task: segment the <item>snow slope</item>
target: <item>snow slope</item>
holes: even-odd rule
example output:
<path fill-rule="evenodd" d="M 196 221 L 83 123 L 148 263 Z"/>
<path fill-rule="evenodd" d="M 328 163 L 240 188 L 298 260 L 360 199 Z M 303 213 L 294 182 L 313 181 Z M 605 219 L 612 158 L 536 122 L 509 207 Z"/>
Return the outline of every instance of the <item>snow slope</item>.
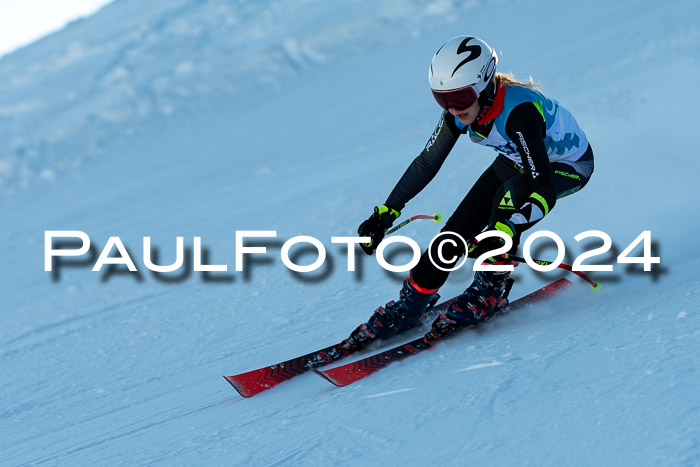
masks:
<path fill-rule="evenodd" d="M 698 160 L 692 148 L 700 98 L 692 84 L 700 78 L 698 16 L 694 2 L 509 2 L 392 1 L 320 2 L 150 1 L 118 0 L 92 16 L 0 60 L 0 212 L 4 325 L 0 329 L 0 461 L 4 464 L 347 464 L 351 463 L 473 465 L 533 464 L 692 465 L 700 464 L 698 351 L 700 336 L 696 210 Z M 295 356 L 343 338 L 377 306 L 396 296 L 402 277 L 381 271 L 373 258 L 358 257 L 361 273 L 346 272 L 343 249 L 330 243 L 330 236 L 349 235 L 386 195 L 431 134 L 440 112 L 427 90 L 426 70 L 431 55 L 446 39 L 465 32 L 484 38 L 501 52 L 500 70 L 538 79 L 545 91 L 572 111 L 588 135 L 596 155 L 596 173 L 580 194 L 563 200 L 537 228 L 552 230 L 566 240 L 569 261 L 584 250 L 572 237 L 591 228 L 609 233 L 619 254 L 641 231 L 650 229 L 662 264 L 649 273 L 618 264 L 612 273 L 594 275 L 605 284 L 598 294 L 581 284 L 561 298 L 508 315 L 350 387 L 337 389 L 314 375 L 305 375 L 251 399 L 241 399 L 221 377 Z M 90 235 L 97 255 L 111 235 L 120 237 L 133 257 L 140 274 L 91 272 L 95 257 L 52 274 L 43 270 L 44 230 L 82 230 Z M 450 214 L 494 154 L 461 140 L 435 181 L 403 211 Z M 149 235 L 164 265 L 175 260 L 175 236 L 183 236 L 190 257 L 194 236 L 200 236 L 212 263 L 228 265 L 228 273 L 155 275 L 143 267 L 142 238 Z M 295 235 L 313 235 L 325 243 L 331 260 L 323 270 L 298 277 L 282 266 L 280 244 Z M 247 273 L 235 272 L 235 230 L 277 230 L 266 258 L 247 264 Z M 521 296 L 561 275 L 535 273 L 521 265 L 512 296 Z M 402 230 L 425 246 L 439 228 L 422 220 Z M 441 293 L 448 297 L 461 291 L 471 275 L 464 269 L 453 274 Z M 315 257 L 302 252 L 298 262 L 309 264 Z"/>

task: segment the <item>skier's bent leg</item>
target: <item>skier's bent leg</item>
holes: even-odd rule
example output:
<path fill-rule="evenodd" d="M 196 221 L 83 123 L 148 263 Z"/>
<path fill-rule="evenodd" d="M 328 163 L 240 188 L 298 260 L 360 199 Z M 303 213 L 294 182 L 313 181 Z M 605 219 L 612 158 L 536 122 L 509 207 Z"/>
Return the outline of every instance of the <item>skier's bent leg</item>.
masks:
<path fill-rule="evenodd" d="M 497 312 L 507 306 L 508 302 L 507 297 L 509 289 L 510 271 L 477 271 L 474 276 L 474 280 L 464 292 L 454 299 L 446 311 L 435 319 L 431 331 L 434 336 L 444 336 L 459 328 L 471 325 L 491 317 Z M 488 258 L 485 264 L 494 265 L 509 265 L 513 263 L 497 258 Z M 519 235 L 512 239 L 514 243 L 511 251 L 515 251 L 519 242 Z"/>
<path fill-rule="evenodd" d="M 415 268 L 411 272 L 411 278 L 418 284 L 424 288 L 438 290 L 446 282 L 451 271 L 455 269 L 460 259 L 466 252 L 465 238 L 456 232 L 447 231 L 444 229 L 432 244 L 429 249 L 424 252 Z"/>
<path fill-rule="evenodd" d="M 386 338 L 398 332 L 409 328 L 413 326 L 418 322 L 430 303 L 431 300 L 437 291 L 436 289 L 425 289 L 412 280 L 410 272 L 408 277 L 404 282 L 399 294 L 399 299 L 395 301 L 390 301 L 383 307 L 379 307 L 372 315 L 367 323 L 370 330 L 380 338 Z"/>
<path fill-rule="evenodd" d="M 364 347 L 376 339 L 388 337 L 417 323 L 427 308 L 437 291 L 447 280 L 450 270 L 454 269 L 460 257 L 466 253 L 464 241 L 481 231 L 486 224 L 491 213 L 490 201 L 502 183 L 493 166 L 489 166 L 479 178 L 447 221 L 441 233 L 440 240 L 433 243 L 430 249 L 424 252 L 417 266 L 412 269 L 401 290 L 399 299 L 388 303 L 374 312 L 367 323 L 360 325 L 343 344 L 343 348 L 348 351 L 353 351 Z"/>
<path fill-rule="evenodd" d="M 432 324 L 432 333 L 439 335 L 446 335 L 458 328 L 470 325 L 491 317 L 498 311 L 504 308 L 508 305 L 507 295 L 510 272 L 477 271 L 471 285 L 451 303 L 446 312 L 438 316 Z"/>
<path fill-rule="evenodd" d="M 389 337 L 403 330 L 410 328 L 417 324 L 437 292 L 437 289 L 426 289 L 415 283 L 410 274 L 404 282 L 398 300 L 392 301 L 381 307 L 377 308 L 368 321 L 358 326 L 342 344 L 342 348 L 346 351 L 355 351 L 365 347 L 375 340 Z"/>
<path fill-rule="evenodd" d="M 349 352 L 358 350 L 365 347 L 375 340 L 389 337 L 418 323 L 438 290 L 447 280 L 450 269 L 454 268 L 461 256 L 465 254 L 465 248 L 464 241 L 453 232 L 445 232 L 439 240 L 445 240 L 441 248 L 439 242 L 434 242 L 430 249 L 424 252 L 417 266 L 409 272 L 408 278 L 404 282 L 398 300 L 389 302 L 375 311 L 367 322 L 358 326 L 342 344 L 343 349 Z"/>

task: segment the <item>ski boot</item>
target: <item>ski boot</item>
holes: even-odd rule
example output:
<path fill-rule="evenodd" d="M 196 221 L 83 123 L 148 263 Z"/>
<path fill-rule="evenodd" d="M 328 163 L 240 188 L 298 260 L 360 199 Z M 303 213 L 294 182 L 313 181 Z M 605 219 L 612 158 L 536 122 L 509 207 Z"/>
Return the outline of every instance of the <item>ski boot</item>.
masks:
<path fill-rule="evenodd" d="M 430 290 L 422 289 L 411 280 L 410 277 L 404 281 L 398 300 L 388 302 L 385 306 L 377 308 L 368 321 L 357 327 L 348 338 L 341 343 L 341 349 L 347 353 L 353 352 L 364 348 L 377 339 L 384 339 L 404 330 L 415 326 L 420 320 L 426 311 L 436 302 L 439 297 L 436 290 Z"/>
<path fill-rule="evenodd" d="M 505 308 L 508 304 L 508 294 L 514 281 L 509 278 L 511 272 L 500 272 L 478 271 L 472 284 L 450 304 L 446 312 L 438 316 L 433 323 L 430 333 L 435 338 L 443 337 L 453 332 L 457 329 L 475 324 L 480 321 L 490 319 L 497 312 Z"/>

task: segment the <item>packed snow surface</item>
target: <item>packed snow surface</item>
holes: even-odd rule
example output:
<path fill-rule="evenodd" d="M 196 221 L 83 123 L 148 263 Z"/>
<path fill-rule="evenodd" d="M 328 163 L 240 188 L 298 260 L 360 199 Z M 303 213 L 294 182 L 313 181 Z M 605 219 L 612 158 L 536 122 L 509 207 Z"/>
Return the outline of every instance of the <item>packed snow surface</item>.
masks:
<path fill-rule="evenodd" d="M 0 329 L 0 464 L 230 464 L 633 465 L 700 465 L 700 311 L 697 132 L 700 30 L 695 2 L 418 1 L 290 2 L 271 1 L 117 0 L 94 15 L 0 59 L 0 186 L 3 325 Z M 579 194 L 561 200 L 536 230 L 551 230 L 566 241 L 568 262 L 601 240 L 574 241 L 575 234 L 600 229 L 612 237 L 614 248 L 591 262 L 614 264 L 613 273 L 592 273 L 604 286 L 597 294 L 574 276 L 575 287 L 556 299 L 508 314 L 346 388 L 337 389 L 315 375 L 304 375 L 252 398 L 243 400 L 221 377 L 284 360 L 339 341 L 378 306 L 396 297 L 403 275 L 384 272 L 373 257 L 357 256 L 358 272 L 348 272 L 345 246 L 331 244 L 331 236 L 349 236 L 385 197 L 431 135 L 440 113 L 426 85 L 431 54 L 446 40 L 462 33 L 484 38 L 500 52 L 499 70 L 539 81 L 545 93 L 572 111 L 591 141 L 597 163 L 592 180 Z M 439 212 L 448 217 L 495 154 L 462 138 L 432 184 L 404 209 L 404 215 Z M 293 274 L 281 263 L 281 243 L 297 235 L 311 235 L 324 242 L 329 256 L 319 272 Z M 92 252 L 44 272 L 44 231 L 77 229 L 91 236 Z M 650 271 L 616 262 L 617 256 L 644 230 L 652 231 L 653 254 L 662 260 Z M 251 256 L 243 272 L 236 272 L 235 233 L 248 230 L 275 230 L 278 237 L 261 241 L 269 253 Z M 120 237 L 138 269 L 91 269 L 110 237 Z M 150 237 L 156 264 L 174 263 L 177 236 L 185 237 L 185 265 L 176 273 L 154 274 L 143 265 L 143 237 Z M 512 296 L 517 298 L 563 275 L 518 266 Z M 228 272 L 192 273 L 194 237 L 201 237 L 205 263 L 227 265 Z M 401 231 L 426 247 L 440 226 L 419 220 Z M 444 298 L 456 295 L 470 282 L 470 262 L 440 290 Z M 316 250 L 295 247 L 297 263 L 311 264 Z M 555 249 L 543 246 L 537 255 L 552 259 Z M 398 264 L 411 256 L 398 249 L 393 258 Z"/>

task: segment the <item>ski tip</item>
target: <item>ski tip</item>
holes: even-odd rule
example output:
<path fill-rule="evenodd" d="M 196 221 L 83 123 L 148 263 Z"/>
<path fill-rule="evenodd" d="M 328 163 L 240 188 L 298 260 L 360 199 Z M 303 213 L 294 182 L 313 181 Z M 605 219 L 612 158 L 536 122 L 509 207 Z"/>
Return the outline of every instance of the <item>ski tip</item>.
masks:
<path fill-rule="evenodd" d="M 317 369 L 312 369 L 312 371 L 332 384 L 338 387 L 341 387 L 345 385 L 340 384 L 333 378 L 328 374 L 324 373 L 324 371 Z"/>
<path fill-rule="evenodd" d="M 314 369 L 310 370 L 312 371 L 319 376 L 323 378 L 329 382 L 335 385 L 336 384 L 334 380 L 327 375 L 322 371 L 314 368 Z"/>
<path fill-rule="evenodd" d="M 245 398 L 249 398 L 256 393 L 251 393 L 245 390 L 246 389 L 242 386 L 236 381 L 235 376 L 223 376 L 223 377 L 241 396 Z"/>
<path fill-rule="evenodd" d="M 338 387 L 345 387 L 374 373 L 378 368 L 371 370 L 360 371 L 356 368 L 357 362 L 348 364 L 325 370 L 314 370 L 317 374 L 325 379 L 329 382 Z"/>

